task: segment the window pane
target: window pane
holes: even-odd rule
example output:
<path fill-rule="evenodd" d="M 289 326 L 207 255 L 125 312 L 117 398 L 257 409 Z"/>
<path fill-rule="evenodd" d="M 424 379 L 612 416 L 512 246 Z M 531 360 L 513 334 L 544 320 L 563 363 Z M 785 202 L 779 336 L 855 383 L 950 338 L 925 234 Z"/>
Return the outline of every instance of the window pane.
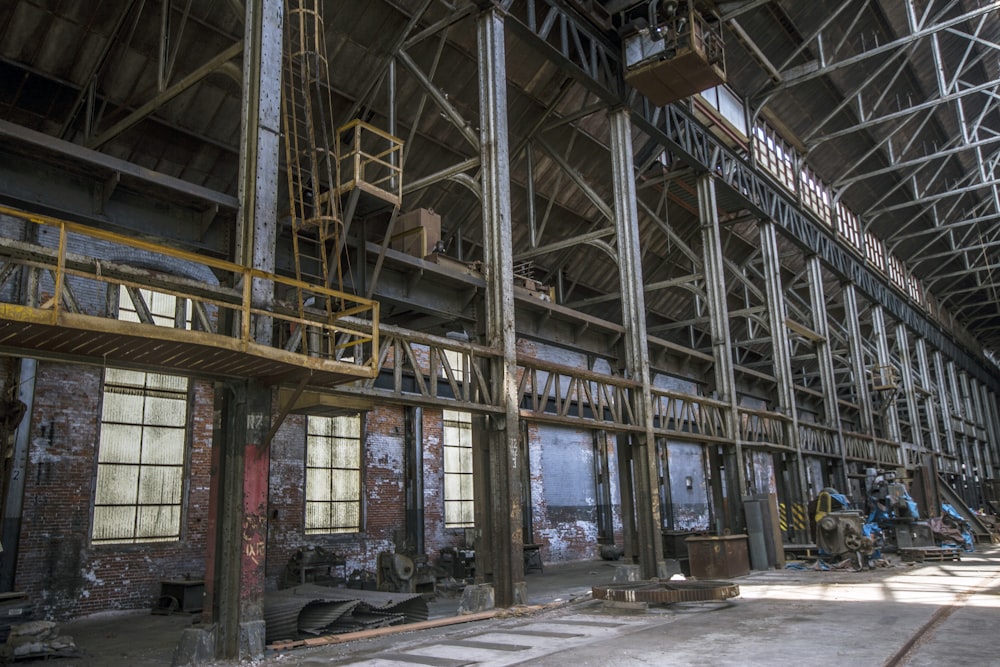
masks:
<path fill-rule="evenodd" d="M 314 532 L 324 531 L 329 527 L 330 523 L 329 505 L 327 503 L 307 502 L 306 507 L 306 529 L 318 529 Z"/>
<path fill-rule="evenodd" d="M 114 506 L 94 507 L 94 531 L 93 542 L 111 541 L 115 542 L 130 541 L 135 528 L 136 507 L 130 506 Z"/>
<path fill-rule="evenodd" d="M 358 499 L 360 495 L 360 486 L 358 470 L 332 470 L 332 499 L 343 501 Z"/>
<path fill-rule="evenodd" d="M 138 520 L 136 539 L 153 538 L 175 538 L 179 536 L 178 528 L 180 517 L 180 505 L 141 506 L 138 510 Z"/>
<path fill-rule="evenodd" d="M 110 505 L 135 504 L 136 499 L 139 475 L 139 466 L 133 465 L 126 465 L 104 464 L 99 467 L 96 485 L 95 504 Z"/>
<path fill-rule="evenodd" d="M 308 469 L 306 477 L 306 497 L 308 501 L 327 501 L 331 500 L 331 471 L 328 469 Z"/>
<path fill-rule="evenodd" d="M 307 440 L 307 465 L 311 467 L 330 467 L 332 456 L 330 439 L 317 436 L 310 436 Z"/>
<path fill-rule="evenodd" d="M 139 476 L 139 484 L 138 501 L 139 505 L 150 504 L 179 504 L 181 500 L 181 491 L 183 482 L 181 468 L 174 466 L 155 467 L 151 466 L 143 467 Z"/>
<path fill-rule="evenodd" d="M 146 398 L 145 418 L 144 423 L 153 425 L 183 427 L 186 417 L 186 398 L 180 399 L 153 395 Z"/>
<path fill-rule="evenodd" d="M 121 423 L 141 423 L 143 415 L 144 405 L 142 390 L 125 390 L 115 387 L 110 391 L 106 390 L 103 396 L 102 415 L 102 421 Z"/>
<path fill-rule="evenodd" d="M 142 439 L 142 427 L 123 424 L 103 424 L 101 430 L 101 439 L 98 459 L 99 463 L 139 463 L 140 449 L 137 445 Z"/>

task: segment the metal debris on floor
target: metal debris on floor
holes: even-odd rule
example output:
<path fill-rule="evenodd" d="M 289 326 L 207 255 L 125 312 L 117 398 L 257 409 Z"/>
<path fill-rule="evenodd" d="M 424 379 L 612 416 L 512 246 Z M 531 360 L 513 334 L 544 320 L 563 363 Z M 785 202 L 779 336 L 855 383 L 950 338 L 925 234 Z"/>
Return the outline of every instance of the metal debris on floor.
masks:
<path fill-rule="evenodd" d="M 305 584 L 293 588 L 265 593 L 264 614 L 267 629 L 266 643 L 282 640 L 292 640 L 304 637 L 353 632 L 360 630 L 425 621 L 428 617 L 427 601 L 419 594 L 391 593 Z"/>
<path fill-rule="evenodd" d="M 655 581 L 633 582 L 592 587 L 592 594 L 595 599 L 617 602 L 642 602 L 664 604 L 670 604 L 684 602 L 721 601 L 740 596 L 739 586 L 729 581 L 707 580 L 653 580 Z"/>

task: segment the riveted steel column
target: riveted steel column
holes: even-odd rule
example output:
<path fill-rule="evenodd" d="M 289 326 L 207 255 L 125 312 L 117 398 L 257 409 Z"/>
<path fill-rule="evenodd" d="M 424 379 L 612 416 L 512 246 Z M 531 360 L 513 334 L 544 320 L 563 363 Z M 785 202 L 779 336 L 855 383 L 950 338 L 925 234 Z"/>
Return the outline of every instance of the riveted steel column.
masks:
<path fill-rule="evenodd" d="M 946 438 L 942 444 L 942 452 L 950 456 L 955 456 L 957 452 L 957 447 L 951 412 L 951 403 L 949 395 L 949 380 L 946 374 L 942 353 L 935 349 L 932 354 L 932 359 L 934 366 L 934 374 L 936 379 L 939 415 L 941 419 L 941 425 Z"/>
<path fill-rule="evenodd" d="M 946 364 L 951 402 L 951 420 L 955 434 L 956 446 L 955 452 L 959 461 L 959 472 L 964 480 L 959 490 L 968 505 L 974 504 L 974 493 L 972 489 L 974 484 L 973 473 L 974 463 L 969 453 L 966 423 L 965 418 L 965 405 L 960 393 L 958 374 L 954 361 L 949 360 Z"/>
<path fill-rule="evenodd" d="M 924 510 L 928 516 L 935 516 L 939 514 L 940 503 L 939 485 L 936 477 L 941 453 L 941 441 L 937 414 L 935 394 L 932 390 L 932 381 L 926 343 L 922 337 L 918 337 L 915 342 L 917 361 L 917 371 L 922 389 L 924 390 L 922 399 L 929 436 L 927 441 L 923 443 L 920 465 L 922 476 L 922 486 L 924 497 Z"/>
<path fill-rule="evenodd" d="M 269 458 L 265 440 L 270 427 L 271 392 L 268 387 L 250 381 L 231 383 L 217 390 L 221 427 L 213 437 L 213 474 L 210 510 L 211 531 L 206 572 L 207 614 L 217 625 L 216 650 L 219 657 L 253 660 L 263 655 L 264 641 L 263 599 L 265 576 Z M 247 0 L 246 5 L 239 194 L 239 212 L 235 254 L 237 263 L 273 273 L 277 227 L 278 162 L 280 123 L 283 4 L 281 0 Z M 273 300 L 273 283 L 257 279 L 250 288 L 253 308 L 267 310 Z M 250 323 L 255 342 L 270 345 L 272 324 L 268 318 L 258 318 Z"/>
<path fill-rule="evenodd" d="M 1000 464 L 1000 460 L 997 456 L 997 450 L 998 434 L 995 409 L 992 393 L 988 389 L 986 385 L 980 385 L 979 389 L 981 397 L 981 403 L 986 424 L 987 436 L 988 441 L 984 447 L 989 457 L 989 470 L 985 477 L 989 478 L 993 478 L 997 477 L 998 472 L 997 468 Z"/>
<path fill-rule="evenodd" d="M 500 607 L 508 607 L 524 601 L 521 471 L 518 442 L 519 436 L 514 312 L 512 243 L 505 56 L 503 13 L 493 5 L 477 17 L 477 39 L 479 74 L 480 132 L 479 138 L 481 149 L 484 274 L 486 284 L 485 305 L 486 344 L 502 355 L 491 360 L 489 369 L 494 402 L 505 411 L 488 422 L 490 504 L 485 529 L 490 530 L 495 604 Z"/>
<path fill-rule="evenodd" d="M 980 469 L 980 478 L 984 479 L 992 477 L 991 473 L 992 465 L 989 448 L 990 435 L 989 430 L 989 423 L 986 417 L 982 396 L 981 387 L 974 378 L 970 378 L 970 384 L 977 428 L 977 449 L 980 454 L 982 465 Z"/>
<path fill-rule="evenodd" d="M 919 411 L 919 406 L 917 401 L 916 388 L 913 378 L 913 371 L 909 349 L 908 336 L 905 325 L 900 323 L 896 325 L 895 332 L 896 342 L 899 352 L 903 386 L 911 430 L 911 442 L 903 442 L 902 446 L 904 450 L 904 463 L 908 469 L 915 465 L 920 465 L 923 452 L 923 439 L 920 426 Z"/>
<path fill-rule="evenodd" d="M 625 332 L 624 340 L 626 373 L 628 377 L 641 383 L 641 389 L 632 395 L 636 421 L 644 428 L 641 432 L 630 434 L 629 441 L 634 469 L 632 490 L 622 488 L 622 493 L 633 492 L 640 569 L 644 578 L 657 577 L 659 562 L 663 560 L 659 498 L 659 481 L 656 446 L 652 419 L 649 358 L 648 354 L 638 219 L 634 178 L 633 148 L 630 117 L 627 108 L 610 112 L 611 148 L 614 209 L 623 321 Z"/>
<path fill-rule="evenodd" d="M 722 245 L 719 224 L 714 175 L 709 172 L 698 176 L 697 185 L 699 216 L 703 245 L 703 259 L 705 283 L 710 319 L 715 388 L 719 394 L 718 398 L 728 404 L 725 414 L 726 433 L 732 444 L 728 448 L 726 466 L 729 509 L 725 521 L 731 531 L 740 532 L 744 526 L 743 516 L 734 509 L 747 489 L 742 449 L 739 432 L 732 345 L 727 304 Z"/>
<path fill-rule="evenodd" d="M 973 401 L 969 375 L 964 369 L 959 375 L 961 395 L 963 401 L 965 420 L 966 439 L 968 443 L 968 449 L 973 466 L 973 473 L 969 477 L 969 484 L 974 493 L 970 507 L 979 507 L 982 501 L 981 483 L 984 471 L 977 433 L 977 421 Z"/>
<path fill-rule="evenodd" d="M 768 321 L 771 334 L 773 367 L 778 389 L 779 411 L 790 419 L 782 425 L 785 432 L 785 443 L 795 449 L 795 473 L 797 489 L 795 493 L 796 497 L 785 500 L 790 506 L 794 503 L 801 504 L 804 508 L 808 501 L 808 491 L 804 464 L 799 436 L 797 410 L 792 376 L 790 343 L 786 326 L 786 307 L 784 303 L 779 250 L 777 240 L 776 224 L 765 219 L 759 223 L 759 235 L 767 301 Z M 807 532 L 797 537 L 806 542 L 811 541 Z M 789 522 L 789 531 L 798 531 L 793 522 Z"/>
<path fill-rule="evenodd" d="M 874 304 L 872 308 L 872 323 L 876 346 L 877 362 L 880 367 L 887 368 L 894 368 L 890 352 L 888 337 L 883 308 L 880 304 Z M 898 417 L 898 410 L 895 402 L 892 397 L 884 397 L 883 404 L 888 401 L 883 412 L 884 423 L 887 428 L 889 439 L 900 446 L 901 466 L 906 464 L 904 447 Z"/>
<path fill-rule="evenodd" d="M 807 274 L 810 293 L 810 301 L 813 329 L 822 339 L 814 343 L 823 395 L 824 421 L 827 426 L 836 429 L 840 461 L 837 483 L 841 489 L 848 489 L 846 454 L 843 438 L 839 407 L 829 324 L 820 258 L 816 254 L 807 258 Z"/>
<path fill-rule="evenodd" d="M 916 347 L 918 369 L 921 385 L 925 392 L 923 401 L 929 436 L 929 442 L 924 442 L 923 446 L 935 456 L 941 453 L 942 447 L 938 417 L 935 405 L 938 400 L 931 388 L 935 385 L 932 381 L 926 342 L 923 338 L 917 338 L 915 343 Z"/>
<path fill-rule="evenodd" d="M 863 342 L 860 324 L 860 316 L 857 300 L 856 289 L 853 284 L 844 284 L 843 291 L 845 313 L 852 372 L 859 409 L 862 432 L 870 435 L 875 440 L 873 410 L 867 380 L 867 369 L 865 363 Z"/>

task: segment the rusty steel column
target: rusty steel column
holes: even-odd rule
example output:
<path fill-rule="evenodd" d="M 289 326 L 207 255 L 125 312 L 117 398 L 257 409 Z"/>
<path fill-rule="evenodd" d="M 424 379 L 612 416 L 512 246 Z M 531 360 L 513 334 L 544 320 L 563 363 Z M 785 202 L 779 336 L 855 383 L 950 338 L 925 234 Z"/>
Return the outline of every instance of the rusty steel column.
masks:
<path fill-rule="evenodd" d="M 644 298 L 630 118 L 628 109 L 618 109 L 609 114 L 611 137 L 612 178 L 614 195 L 614 211 L 623 323 L 625 330 L 624 344 L 626 377 L 641 383 L 640 389 L 631 394 L 636 423 L 642 430 L 628 434 L 634 472 L 630 488 L 621 488 L 622 496 L 629 492 L 634 495 L 637 547 L 641 575 L 647 579 L 656 577 L 663 557 L 659 500 L 659 478 L 655 435 L 653 429 L 649 358 L 647 342 Z"/>
<path fill-rule="evenodd" d="M 219 658 L 254 660 L 263 656 L 265 635 L 263 612 L 266 549 L 269 458 L 265 442 L 270 427 L 271 389 L 250 380 L 218 386 L 220 413 L 213 441 L 213 459 L 219 467 L 213 471 L 210 514 L 212 525 L 206 570 L 207 610 L 216 626 L 215 651 Z M 273 274 L 275 262 L 280 125 L 283 0 L 247 0 L 246 5 L 238 227 L 236 231 L 235 262 Z M 273 299 L 273 283 L 257 279 L 252 286 L 252 306 L 267 309 Z M 271 319 L 258 318 L 250 323 L 253 339 L 262 345 L 271 345 Z"/>
<path fill-rule="evenodd" d="M 484 529 L 489 530 L 495 606 L 508 607 L 525 601 L 523 558 L 521 468 L 525 463 L 519 456 L 519 421 L 514 313 L 513 267 L 504 31 L 504 14 L 492 4 L 477 17 L 477 33 L 482 181 L 482 198 L 486 344 L 500 354 L 491 360 L 489 369 L 494 403 L 504 411 L 487 418 L 489 496 Z M 475 481 L 477 492 L 481 489 L 480 480 Z"/>

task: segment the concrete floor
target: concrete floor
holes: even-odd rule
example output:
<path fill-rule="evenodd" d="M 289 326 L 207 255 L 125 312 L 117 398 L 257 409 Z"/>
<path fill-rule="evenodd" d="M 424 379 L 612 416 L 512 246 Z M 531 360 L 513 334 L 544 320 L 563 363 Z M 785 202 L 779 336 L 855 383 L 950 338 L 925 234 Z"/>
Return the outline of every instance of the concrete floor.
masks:
<path fill-rule="evenodd" d="M 787 570 L 758 572 L 737 579 L 742 597 L 728 603 L 693 603 L 651 606 L 645 611 L 612 608 L 589 597 L 591 585 L 610 582 L 615 565 L 602 561 L 546 566 L 545 572 L 528 574 L 529 603 L 552 607 L 541 613 L 488 620 L 337 645 L 267 652 L 259 667 L 364 665 L 374 667 L 541 665 L 584 667 L 601 665 L 763 666 L 772 667 L 871 665 L 926 667 L 948 664 L 1000 666 L 1000 547 L 980 545 L 977 553 L 963 554 L 961 562 L 906 563 L 864 572 Z M 63 625 L 62 632 L 73 636 L 86 657 L 52 662 L 65 667 L 169 667 L 179 632 L 192 621 L 186 617 L 130 614 L 85 619 Z M 431 618 L 452 615 L 459 599 L 440 598 L 431 604 Z"/>

